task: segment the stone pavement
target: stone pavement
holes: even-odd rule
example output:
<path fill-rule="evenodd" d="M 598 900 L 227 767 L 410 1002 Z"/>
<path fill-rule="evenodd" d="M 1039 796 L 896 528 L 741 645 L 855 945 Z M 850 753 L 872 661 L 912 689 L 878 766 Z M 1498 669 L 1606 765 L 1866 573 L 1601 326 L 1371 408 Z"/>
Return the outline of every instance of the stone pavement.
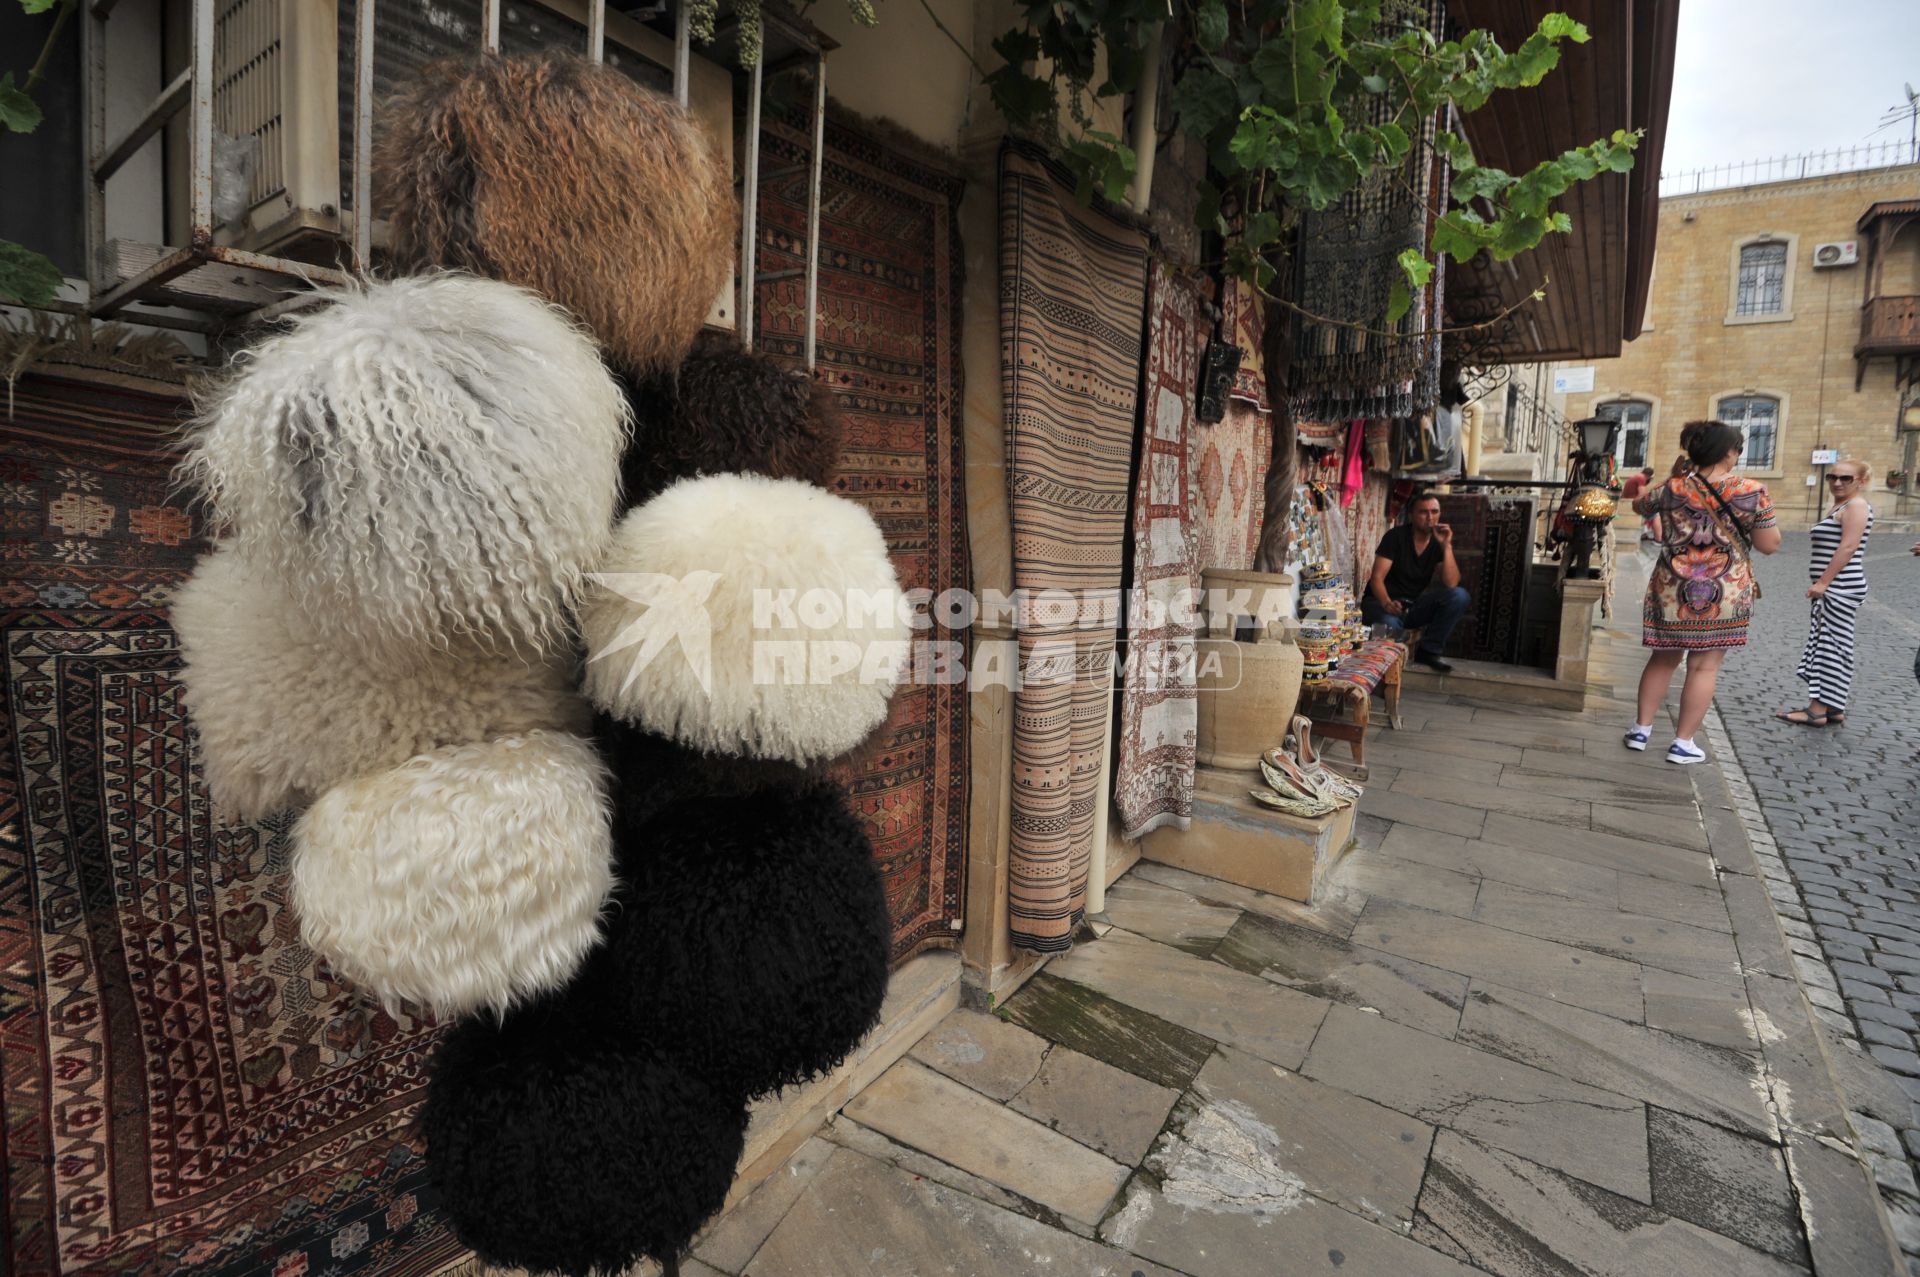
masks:
<path fill-rule="evenodd" d="M 1859 668 L 1849 721 L 1843 729 L 1816 731 L 1776 722 L 1774 710 L 1804 704 L 1804 685 L 1792 674 L 1806 631 L 1807 536 L 1790 532 L 1780 553 L 1759 563 L 1765 592 L 1747 651 L 1728 661 L 1717 700 L 1720 751 L 1753 842 L 1774 869 L 1771 884 L 1816 1015 L 1843 1037 L 1853 1123 L 1868 1147 L 1899 1238 L 1910 1256 L 1920 1256 L 1920 1197 L 1912 1162 L 1920 1147 L 1920 912 L 1920 837 L 1912 810 L 1920 779 L 1920 685 L 1914 681 L 1914 650 L 1920 646 L 1920 564 L 1907 551 L 1915 538 L 1881 526 L 1870 545 L 1868 572 L 1872 590 L 1860 620 Z"/>
<path fill-rule="evenodd" d="M 1901 1259 L 1834 1078 L 1847 1064 L 1839 1037 L 1816 1022 L 1730 790 L 1713 767 L 1681 769 L 1621 749 L 1617 737 L 1640 654 L 1619 625 L 1596 655 L 1593 697 L 1581 715 L 1408 695 L 1405 731 L 1377 735 L 1358 849 L 1313 909 L 1165 867 L 1142 863 L 1113 888 L 1088 940 L 1053 961 L 997 1010 L 958 1010 L 696 1243 L 688 1277 L 904 1277 L 909 1274 L 1242 1277 L 1268 1273 L 1449 1274 L 1878 1274 L 1899 1272 Z"/>

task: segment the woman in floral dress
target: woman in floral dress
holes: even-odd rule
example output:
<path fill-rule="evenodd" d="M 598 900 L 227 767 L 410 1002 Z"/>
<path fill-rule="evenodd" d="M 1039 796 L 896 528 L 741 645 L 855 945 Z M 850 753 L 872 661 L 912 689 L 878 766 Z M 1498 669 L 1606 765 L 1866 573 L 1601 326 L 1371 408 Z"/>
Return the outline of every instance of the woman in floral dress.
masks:
<path fill-rule="evenodd" d="M 1666 761 L 1684 765 L 1705 761 L 1706 755 L 1693 741 L 1712 701 L 1719 669 L 1727 650 L 1744 646 L 1756 592 L 1751 553 L 1773 554 L 1782 540 L 1765 485 L 1732 474 L 1744 447 L 1741 431 L 1722 422 L 1689 422 L 1680 435 L 1684 454 L 1666 484 L 1648 489 L 1633 505 L 1643 517 L 1660 515 L 1662 536 L 1645 597 L 1643 643 L 1651 652 L 1639 683 L 1637 721 L 1623 739 L 1629 749 L 1645 750 L 1652 733 L 1652 723 L 1684 656 L 1687 667 L 1674 739 Z"/>

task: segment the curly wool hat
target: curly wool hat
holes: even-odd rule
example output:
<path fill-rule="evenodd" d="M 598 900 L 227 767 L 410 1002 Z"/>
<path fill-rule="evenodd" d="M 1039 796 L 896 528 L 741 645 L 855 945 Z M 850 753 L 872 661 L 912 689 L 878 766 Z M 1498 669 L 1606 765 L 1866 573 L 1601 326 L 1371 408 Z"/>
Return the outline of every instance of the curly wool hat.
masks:
<path fill-rule="evenodd" d="M 515 1004 L 565 985 L 600 937 L 602 911 L 613 885 L 607 773 L 591 743 L 565 733 L 537 731 L 486 742 L 436 748 L 392 769 L 343 783 L 323 793 L 294 827 L 291 900 L 305 940 L 347 978 L 389 1004 L 405 999 L 447 1016 L 485 1009 L 501 1014 Z"/>
<path fill-rule="evenodd" d="M 580 317 L 622 371 L 640 374 L 669 370 L 680 362 L 725 282 L 733 260 L 739 218 L 731 173 L 715 140 L 672 98 L 641 86 L 619 70 L 556 49 L 538 54 L 444 60 L 428 65 L 387 104 L 373 162 L 375 207 L 390 223 L 396 269 L 455 268 L 527 286 Z"/>
<path fill-rule="evenodd" d="M 315 632 L 362 651 L 460 645 L 499 650 L 558 651 L 569 639 L 567 612 L 584 567 L 602 554 L 616 507 L 619 462 L 629 432 L 626 401 L 587 336 L 561 311 L 521 288 L 467 276 L 439 274 L 343 290 L 243 356 L 199 416 L 181 472 L 230 527 L 235 551 L 305 605 Z"/>
<path fill-rule="evenodd" d="M 180 676 L 207 786 L 220 821 L 244 822 L 305 805 L 337 783 L 388 769 L 440 746 L 471 743 L 538 730 L 583 731 L 589 711 L 575 691 L 573 661 L 425 648 L 375 661 L 321 636 L 306 610 L 269 571 L 250 566 L 229 543 L 204 556 L 169 604 L 184 659 Z"/>
<path fill-rule="evenodd" d="M 824 488 L 830 483 L 840 452 L 844 427 L 835 394 L 827 385 L 766 355 L 742 350 L 732 334 L 702 333 L 687 359 L 674 372 L 627 380 L 626 387 L 634 415 L 634 436 L 622 463 L 623 495 L 629 506 L 640 503 L 681 478 L 735 472 L 802 480 Z"/>
<path fill-rule="evenodd" d="M 721 1096 L 698 1077 L 650 1052 L 613 1047 L 593 1026 L 531 1008 L 503 1024 L 476 1018 L 453 1027 L 435 1059 L 419 1118 L 430 1179 L 457 1237 L 493 1267 L 590 1277 L 626 1272 L 644 1256 L 668 1262 L 685 1250 L 702 1224 L 723 1206 L 744 1142 L 747 1114 L 744 1103 Z"/>
<path fill-rule="evenodd" d="M 733 474 L 682 480 L 623 518 L 580 606 L 579 621 L 589 654 L 583 688 L 597 708 L 702 751 L 804 763 L 837 756 L 856 747 L 885 720 L 893 686 L 909 655 L 911 631 L 884 536 L 863 507 L 800 481 Z"/>

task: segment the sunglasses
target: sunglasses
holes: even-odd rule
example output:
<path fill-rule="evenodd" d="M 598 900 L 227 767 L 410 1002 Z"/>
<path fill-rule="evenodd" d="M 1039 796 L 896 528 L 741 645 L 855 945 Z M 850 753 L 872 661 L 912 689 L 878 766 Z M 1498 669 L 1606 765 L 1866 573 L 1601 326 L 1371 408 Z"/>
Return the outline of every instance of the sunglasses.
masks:
<path fill-rule="evenodd" d="M 1826 476 L 1829 483 L 1853 483 L 1859 481 L 1860 476 L 1854 475 L 1844 475 L 1835 474 Z"/>

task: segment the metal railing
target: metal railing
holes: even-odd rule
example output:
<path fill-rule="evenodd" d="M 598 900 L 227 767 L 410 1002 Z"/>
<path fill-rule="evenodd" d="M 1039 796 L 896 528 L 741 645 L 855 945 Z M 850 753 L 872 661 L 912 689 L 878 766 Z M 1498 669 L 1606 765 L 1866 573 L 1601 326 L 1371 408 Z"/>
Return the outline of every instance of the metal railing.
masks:
<path fill-rule="evenodd" d="M 56 302 L 45 308 L 96 319 L 112 318 L 212 334 L 234 324 L 262 320 L 305 303 L 311 285 L 340 285 L 371 266 L 373 230 L 370 190 L 376 0 L 336 0 L 354 5 L 352 83 L 341 86 L 353 105 L 350 136 L 352 221 L 346 229 L 344 269 L 333 269 L 220 243 L 214 208 L 213 152 L 218 13 L 217 0 L 191 0 L 189 65 L 167 84 L 133 126 L 116 139 L 107 136 L 108 24 L 117 0 L 82 0 L 80 37 L 86 81 L 84 148 L 87 297 L 80 303 Z M 182 112 L 187 116 L 187 244 L 159 246 L 144 267 L 124 277 L 109 262 L 107 231 L 107 181 Z M 799 50 L 784 64 L 810 63 L 813 82 L 805 268 L 807 324 L 803 354 L 809 370 L 815 366 L 822 170 L 826 97 L 826 47 L 810 26 L 782 6 L 769 3 L 761 11 L 767 28 L 780 31 Z M 212 263 L 255 271 L 282 299 L 260 308 L 203 319 L 132 309 L 137 303 L 193 308 L 190 301 L 160 295 L 170 283 Z M 751 350 L 755 287 L 766 278 L 755 270 L 762 86 L 767 48 L 749 71 L 742 192 L 739 328 L 742 344 Z M 690 2 L 679 0 L 674 11 L 673 93 L 683 107 L 689 102 Z M 605 57 L 607 0 L 586 0 L 585 54 L 597 63 Z M 503 0 L 481 0 L 480 50 L 500 52 Z"/>
<path fill-rule="evenodd" d="M 1753 159 L 1660 175 L 1661 198 L 1690 195 L 1709 191 L 1920 163 L 1920 147 L 1908 140 L 1896 139 L 1793 155 Z"/>

